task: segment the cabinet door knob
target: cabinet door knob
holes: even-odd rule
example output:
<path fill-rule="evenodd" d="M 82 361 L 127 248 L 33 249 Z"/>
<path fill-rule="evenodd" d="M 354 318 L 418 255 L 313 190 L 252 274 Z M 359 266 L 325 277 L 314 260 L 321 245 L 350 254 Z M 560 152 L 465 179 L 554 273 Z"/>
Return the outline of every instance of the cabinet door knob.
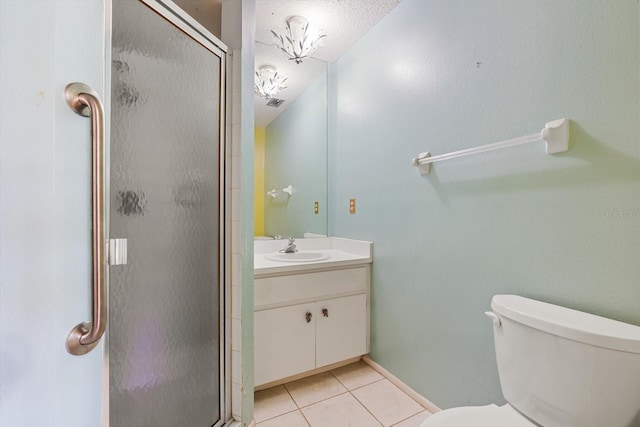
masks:
<path fill-rule="evenodd" d="M 306 317 L 306 322 L 309 323 L 311 322 L 312 317 L 312 313 L 310 312 L 306 312 L 305 319 Z"/>
<path fill-rule="evenodd" d="M 328 309 L 327 308 L 323 308 L 322 311 L 323 316 L 325 317 L 329 317 Z"/>

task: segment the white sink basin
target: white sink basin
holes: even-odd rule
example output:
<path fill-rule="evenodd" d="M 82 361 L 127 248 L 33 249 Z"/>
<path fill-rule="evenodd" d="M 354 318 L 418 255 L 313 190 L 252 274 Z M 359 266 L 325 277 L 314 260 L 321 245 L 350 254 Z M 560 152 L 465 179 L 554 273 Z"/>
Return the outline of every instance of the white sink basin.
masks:
<path fill-rule="evenodd" d="M 272 261 L 285 262 L 313 262 L 325 260 L 330 258 L 330 254 L 315 252 L 296 252 L 294 253 L 273 253 L 265 255 L 265 259 Z"/>

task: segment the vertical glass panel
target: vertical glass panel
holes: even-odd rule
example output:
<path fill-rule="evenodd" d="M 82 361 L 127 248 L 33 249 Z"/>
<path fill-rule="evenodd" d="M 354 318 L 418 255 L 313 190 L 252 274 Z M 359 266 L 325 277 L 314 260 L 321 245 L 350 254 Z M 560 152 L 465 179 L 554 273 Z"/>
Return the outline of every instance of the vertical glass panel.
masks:
<path fill-rule="evenodd" d="M 221 59 L 140 1 L 116 1 L 113 6 L 112 127 L 111 160 L 111 238 L 128 238 L 128 265 L 110 267 L 110 290 L 109 363 L 110 375 L 110 424 L 116 427 L 211 426 L 220 418 L 219 291 L 219 121 Z"/>

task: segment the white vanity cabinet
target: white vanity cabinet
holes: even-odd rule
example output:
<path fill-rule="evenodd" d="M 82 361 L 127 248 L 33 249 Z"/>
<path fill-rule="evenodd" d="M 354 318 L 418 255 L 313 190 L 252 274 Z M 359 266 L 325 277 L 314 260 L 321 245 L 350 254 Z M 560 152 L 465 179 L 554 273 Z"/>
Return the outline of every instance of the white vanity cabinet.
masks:
<path fill-rule="evenodd" d="M 316 308 L 313 304 L 302 304 L 254 312 L 254 378 L 255 386 L 314 369 L 315 365 L 315 327 L 316 319 L 311 316 L 307 322 L 307 313 L 312 314 Z"/>
<path fill-rule="evenodd" d="M 370 265 L 354 267 L 259 278 L 255 279 L 254 308 L 254 339 L 255 349 L 254 358 L 255 386 L 265 384 L 368 353 L 369 309 L 369 287 Z"/>
<path fill-rule="evenodd" d="M 316 367 L 326 366 L 343 360 L 362 355 L 367 353 L 367 299 L 365 294 L 355 295 L 327 300 L 316 303 L 316 311 L 318 315 L 316 323 L 316 352 L 315 357 Z"/>

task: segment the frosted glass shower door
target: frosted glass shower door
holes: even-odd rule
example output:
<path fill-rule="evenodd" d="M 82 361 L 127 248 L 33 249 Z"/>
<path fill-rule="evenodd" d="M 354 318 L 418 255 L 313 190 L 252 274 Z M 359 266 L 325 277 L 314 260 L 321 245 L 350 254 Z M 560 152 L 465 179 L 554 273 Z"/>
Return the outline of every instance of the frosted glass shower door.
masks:
<path fill-rule="evenodd" d="M 111 427 L 208 427 L 222 423 L 222 334 L 221 324 L 222 276 L 221 233 L 222 141 L 224 93 L 224 47 L 191 26 L 181 11 L 168 11 L 158 2 L 120 0 L 113 3 L 111 185 L 110 190 L 111 215 L 110 226 L 111 238 L 127 238 L 127 265 L 111 266 L 110 273 L 108 346 L 109 350 L 109 419 Z"/>

